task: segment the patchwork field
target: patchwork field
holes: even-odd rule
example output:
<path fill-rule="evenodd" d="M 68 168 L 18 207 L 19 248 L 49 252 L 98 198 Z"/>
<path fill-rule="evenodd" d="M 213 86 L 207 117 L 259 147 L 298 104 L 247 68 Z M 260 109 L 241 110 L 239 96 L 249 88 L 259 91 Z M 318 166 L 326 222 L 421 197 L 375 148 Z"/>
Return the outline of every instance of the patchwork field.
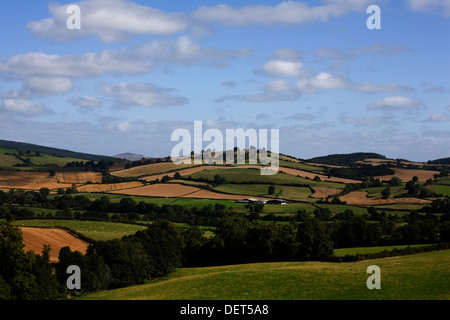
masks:
<path fill-rule="evenodd" d="M 59 252 L 62 247 L 69 246 L 72 251 L 80 251 L 81 253 L 85 253 L 88 247 L 88 243 L 76 237 L 70 233 L 64 230 L 55 228 L 42 228 L 20 227 L 23 234 L 24 251 L 29 251 L 31 250 L 38 254 L 41 254 L 44 245 L 51 245 L 50 258 L 51 261 L 58 261 L 58 256 Z"/>
<path fill-rule="evenodd" d="M 165 197 L 169 198 L 174 197 L 200 198 L 207 199 L 239 200 L 241 200 L 249 195 L 235 195 L 220 193 L 213 192 L 195 187 L 181 184 L 171 183 L 160 183 L 141 187 L 114 191 L 112 191 L 109 193 L 136 196 L 159 197 Z"/>
<path fill-rule="evenodd" d="M 65 231 L 57 228 L 67 228 L 76 232 L 90 239 L 97 241 L 104 241 L 124 237 L 122 236 L 133 234 L 139 230 L 143 230 L 147 227 L 141 225 L 112 222 L 102 221 L 88 221 L 66 220 L 23 220 L 15 221 L 13 224 L 28 229 L 32 229 L 36 232 L 42 232 L 42 230 L 58 230 Z M 42 252 L 42 246 L 37 252 Z"/>

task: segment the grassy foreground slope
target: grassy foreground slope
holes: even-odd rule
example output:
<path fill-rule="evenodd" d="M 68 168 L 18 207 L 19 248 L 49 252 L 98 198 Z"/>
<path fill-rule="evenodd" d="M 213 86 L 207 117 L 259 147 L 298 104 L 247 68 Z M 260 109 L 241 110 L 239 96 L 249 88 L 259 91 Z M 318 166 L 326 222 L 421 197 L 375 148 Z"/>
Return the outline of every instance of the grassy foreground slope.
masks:
<path fill-rule="evenodd" d="M 380 299 L 389 300 L 432 299 L 450 299 L 450 250 L 431 252 L 348 263 L 304 262 L 265 263 L 202 268 L 184 268 L 178 270 L 163 280 L 155 280 L 142 285 L 101 292 L 83 296 L 82 299 L 101 300 L 136 300 L 140 299 L 153 300 L 218 300 L 222 299 L 255 300 L 362 300 Z M 381 290 L 369 290 L 365 284 L 370 275 L 365 272 L 370 265 L 378 265 L 381 270 Z"/>

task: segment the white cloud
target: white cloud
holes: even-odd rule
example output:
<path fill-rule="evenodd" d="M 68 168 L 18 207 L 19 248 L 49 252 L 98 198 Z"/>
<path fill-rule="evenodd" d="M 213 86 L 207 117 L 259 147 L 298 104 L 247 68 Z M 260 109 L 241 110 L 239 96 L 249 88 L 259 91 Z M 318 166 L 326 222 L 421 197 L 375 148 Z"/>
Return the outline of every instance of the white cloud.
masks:
<path fill-rule="evenodd" d="M 262 65 L 261 70 L 264 74 L 275 77 L 297 77 L 300 75 L 300 71 L 303 65 L 301 62 L 297 61 L 275 60 L 270 60 Z"/>
<path fill-rule="evenodd" d="M 291 85 L 285 81 L 283 80 L 275 80 L 270 82 L 263 88 L 267 91 L 273 91 L 277 92 L 284 91 L 288 91 L 292 89 Z"/>
<path fill-rule="evenodd" d="M 25 89 L 32 94 L 43 95 L 52 95 L 64 93 L 72 90 L 73 86 L 72 80 L 68 78 L 60 77 L 30 77 L 25 80 Z"/>
<path fill-rule="evenodd" d="M 363 0 L 365 1 L 343 0 L 338 1 L 328 1 L 323 5 L 311 7 L 305 2 L 289 1 L 282 2 L 277 5 L 272 6 L 268 5 L 249 5 L 238 8 L 223 4 L 211 7 L 203 6 L 192 12 L 191 17 L 196 20 L 210 22 L 219 22 L 225 25 L 234 26 L 245 26 L 261 24 L 261 25 L 284 24 L 303 24 L 327 21 L 334 17 L 338 17 L 353 11 L 362 11 L 366 9 L 368 3 L 373 1 Z"/>
<path fill-rule="evenodd" d="M 139 59 L 146 59 L 154 61 L 155 64 L 164 63 L 189 64 L 198 64 L 200 63 L 215 67 L 224 67 L 224 60 L 244 57 L 253 53 L 253 51 L 249 49 L 225 50 L 214 48 L 205 48 L 195 42 L 188 36 L 182 36 L 172 41 L 170 40 L 157 40 L 145 43 L 137 46 L 132 49 L 133 54 Z"/>
<path fill-rule="evenodd" d="M 387 97 L 381 98 L 376 99 L 375 103 L 369 104 L 366 109 L 373 110 L 398 111 L 405 110 L 405 111 L 412 110 L 417 110 L 423 104 L 420 100 L 416 99 L 412 99 L 407 97 L 401 96 L 391 96 Z"/>
<path fill-rule="evenodd" d="M 450 114 L 444 113 L 433 113 L 428 120 L 428 121 L 437 122 L 446 122 L 450 121 Z"/>
<path fill-rule="evenodd" d="M 183 105 L 189 102 L 187 98 L 180 96 L 172 96 L 173 89 L 161 88 L 149 83 L 131 83 L 123 82 L 115 85 L 102 83 L 99 87 L 100 91 L 109 96 L 115 98 L 116 102 L 114 107 L 119 108 L 128 108 L 133 106 L 154 107 L 166 107 L 170 106 Z"/>
<path fill-rule="evenodd" d="M 378 127 L 386 125 L 392 124 L 393 118 L 392 114 L 388 113 L 387 113 L 380 117 L 347 117 L 343 116 L 339 118 L 340 123 L 345 124 L 350 124 L 354 126 L 355 127 Z"/>
<path fill-rule="evenodd" d="M 43 104 L 34 102 L 30 100 L 20 99 L 3 99 L 3 108 L 5 111 L 24 116 L 35 116 L 45 114 L 50 112 L 50 110 L 46 108 Z"/>
<path fill-rule="evenodd" d="M 441 13 L 442 15 L 450 17 L 450 1 L 446 0 L 406 0 L 408 6 L 412 11 L 425 12 L 429 12 L 436 11 Z"/>
<path fill-rule="evenodd" d="M 98 98 L 93 96 L 84 96 L 70 101 L 72 105 L 77 106 L 83 109 L 84 110 L 90 110 L 93 108 L 97 108 L 101 106 L 102 105 L 102 101 Z"/>
<path fill-rule="evenodd" d="M 361 83 L 354 83 L 351 85 L 351 89 L 355 91 L 366 93 L 385 92 L 414 92 L 415 90 L 414 88 L 400 85 L 395 83 L 385 84 L 362 83 Z"/>
<path fill-rule="evenodd" d="M 88 53 L 80 55 L 51 55 L 40 52 L 33 52 L 13 56 L 4 61 L 0 61 L 0 70 L 6 72 L 19 75 L 38 77 L 46 76 L 57 77 L 83 77 L 96 76 L 109 73 L 130 74 L 136 74 L 148 72 L 153 66 L 152 62 L 137 59 L 129 54 L 111 51 L 105 51 L 98 53 Z"/>
<path fill-rule="evenodd" d="M 141 35 L 145 34 L 158 35 L 167 35 L 185 31 L 188 26 L 188 22 L 184 13 L 169 13 L 143 5 L 138 4 L 127 0 L 87 0 L 73 3 L 77 5 L 81 8 L 81 29 L 74 32 L 66 27 L 66 21 L 68 17 L 67 8 L 70 4 L 62 5 L 51 3 L 49 9 L 51 17 L 37 21 L 29 22 L 28 27 L 35 35 L 53 40 L 68 40 L 79 37 L 93 35 L 99 36 L 102 41 L 107 42 L 118 41 L 126 39 L 134 35 Z"/>
<path fill-rule="evenodd" d="M 313 78 L 307 79 L 301 79 L 297 80 L 297 87 L 301 92 L 305 92 L 309 93 L 314 92 L 318 90 L 325 90 L 342 89 L 348 87 L 349 85 L 348 81 L 340 77 L 332 75 L 326 72 L 322 72 L 317 75 Z"/>

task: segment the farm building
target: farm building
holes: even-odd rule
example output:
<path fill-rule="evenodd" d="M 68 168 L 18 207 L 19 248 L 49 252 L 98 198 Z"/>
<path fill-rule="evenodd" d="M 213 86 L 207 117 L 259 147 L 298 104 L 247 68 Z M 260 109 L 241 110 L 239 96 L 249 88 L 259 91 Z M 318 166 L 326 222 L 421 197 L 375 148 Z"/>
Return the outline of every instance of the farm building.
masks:
<path fill-rule="evenodd" d="M 257 199 L 251 198 L 247 198 L 245 199 L 236 201 L 236 203 L 249 203 L 251 202 L 262 203 L 264 204 L 268 202 L 268 200 L 264 199 Z"/>
<path fill-rule="evenodd" d="M 287 201 L 282 199 L 276 199 L 268 201 L 267 200 L 267 204 L 274 204 L 283 205 L 287 203 Z"/>

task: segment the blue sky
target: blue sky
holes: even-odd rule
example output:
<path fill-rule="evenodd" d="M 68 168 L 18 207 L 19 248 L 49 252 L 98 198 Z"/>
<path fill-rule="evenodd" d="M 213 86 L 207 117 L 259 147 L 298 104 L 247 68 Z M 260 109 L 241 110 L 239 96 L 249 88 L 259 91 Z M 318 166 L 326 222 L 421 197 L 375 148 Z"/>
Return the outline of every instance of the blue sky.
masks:
<path fill-rule="evenodd" d="M 1 44 L 0 65 L 0 138 L 105 155 L 132 152 L 149 156 L 168 156 L 176 143 L 171 141 L 171 133 L 178 128 L 193 130 L 193 120 L 203 120 L 204 128 L 229 129 L 280 129 L 280 152 L 305 159 L 334 153 L 377 152 L 388 157 L 424 161 L 450 156 L 450 0 L 436 0 L 240 1 L 175 1 L 85 0 L 80 2 L 31 0 L 1 1 L 0 8 Z M 81 30 L 69 30 L 65 24 L 69 16 L 65 10 L 70 3 L 80 6 Z M 377 4 L 381 11 L 381 30 L 368 30 L 366 7 Z"/>

